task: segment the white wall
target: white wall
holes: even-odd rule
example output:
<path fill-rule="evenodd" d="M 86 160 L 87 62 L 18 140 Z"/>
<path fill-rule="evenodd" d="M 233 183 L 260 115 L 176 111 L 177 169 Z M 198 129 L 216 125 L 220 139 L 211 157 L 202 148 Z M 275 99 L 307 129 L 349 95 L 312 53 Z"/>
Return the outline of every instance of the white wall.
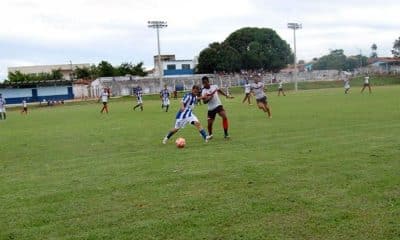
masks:
<path fill-rule="evenodd" d="M 60 95 L 67 95 L 68 93 L 68 87 L 62 86 L 56 86 L 52 87 L 41 87 L 37 88 L 38 96 L 43 96 Z"/>
<path fill-rule="evenodd" d="M 27 89 L 0 89 L 0 93 L 2 94 L 3 98 L 17 98 L 32 97 L 32 92 L 31 88 Z"/>

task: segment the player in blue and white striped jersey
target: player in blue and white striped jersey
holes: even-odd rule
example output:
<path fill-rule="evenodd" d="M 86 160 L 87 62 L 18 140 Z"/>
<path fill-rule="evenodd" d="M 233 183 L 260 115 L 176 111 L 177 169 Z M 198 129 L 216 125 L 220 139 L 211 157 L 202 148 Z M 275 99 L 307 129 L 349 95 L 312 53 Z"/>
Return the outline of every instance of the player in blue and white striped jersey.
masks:
<path fill-rule="evenodd" d="M 169 107 L 170 103 L 169 96 L 170 98 L 170 94 L 168 90 L 167 85 L 165 85 L 163 90 L 160 91 L 160 97 L 162 101 L 161 109 L 162 108 L 163 110 L 164 106 L 166 108 L 166 112 L 168 112 Z"/>
<path fill-rule="evenodd" d="M 136 110 L 137 107 L 140 107 L 141 111 L 143 111 L 143 103 L 142 96 L 143 92 L 141 86 L 139 86 L 135 89 L 135 93 L 137 100 L 137 105 L 134 106 L 133 110 Z"/>
<path fill-rule="evenodd" d="M 164 138 L 162 142 L 165 145 L 169 139 L 180 129 L 184 127 L 189 123 L 195 126 L 199 131 L 203 139 L 208 143 L 209 137 L 204 129 L 201 125 L 198 119 L 193 112 L 193 109 L 196 103 L 198 94 L 200 90 L 199 86 L 194 85 L 190 93 L 185 94 L 180 104 L 180 108 L 176 115 L 176 119 L 174 128 L 172 128 Z"/>

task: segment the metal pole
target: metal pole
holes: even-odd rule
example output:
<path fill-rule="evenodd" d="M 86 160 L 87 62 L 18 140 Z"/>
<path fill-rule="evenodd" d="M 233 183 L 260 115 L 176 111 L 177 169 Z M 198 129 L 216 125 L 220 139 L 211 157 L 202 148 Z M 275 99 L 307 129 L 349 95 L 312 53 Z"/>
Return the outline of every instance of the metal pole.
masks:
<path fill-rule="evenodd" d="M 295 82 L 295 91 L 298 91 L 297 73 L 297 58 L 296 53 L 297 55 L 296 50 L 296 28 L 293 29 L 294 39 L 294 72 L 295 76 L 294 74 Z"/>
<path fill-rule="evenodd" d="M 161 58 L 160 43 L 159 32 L 159 28 L 155 28 L 157 29 L 157 37 L 158 53 L 158 62 L 159 76 L 160 86 L 160 90 L 162 89 L 163 81 L 163 70 L 161 64 Z"/>

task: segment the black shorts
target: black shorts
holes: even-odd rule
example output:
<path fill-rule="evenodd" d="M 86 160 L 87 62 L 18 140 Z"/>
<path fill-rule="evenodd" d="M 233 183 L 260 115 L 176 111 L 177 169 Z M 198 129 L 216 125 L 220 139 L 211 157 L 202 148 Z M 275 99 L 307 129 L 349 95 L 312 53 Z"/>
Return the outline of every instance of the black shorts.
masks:
<path fill-rule="evenodd" d="M 259 99 L 256 99 L 257 104 L 258 103 L 262 103 L 267 104 L 267 97 L 265 96 Z"/>
<path fill-rule="evenodd" d="M 370 84 L 368 83 L 364 83 L 364 87 L 370 86 Z"/>
<path fill-rule="evenodd" d="M 103 102 L 103 105 L 106 106 L 107 104 L 107 102 Z"/>
<path fill-rule="evenodd" d="M 278 88 L 278 91 L 283 91 L 283 88 Z"/>
<path fill-rule="evenodd" d="M 27 107 L 23 107 L 23 111 L 27 111 Z"/>
<path fill-rule="evenodd" d="M 221 112 L 225 110 L 224 109 L 222 105 L 219 105 L 219 106 L 212 110 L 208 111 L 208 119 L 215 119 L 216 114 Z"/>

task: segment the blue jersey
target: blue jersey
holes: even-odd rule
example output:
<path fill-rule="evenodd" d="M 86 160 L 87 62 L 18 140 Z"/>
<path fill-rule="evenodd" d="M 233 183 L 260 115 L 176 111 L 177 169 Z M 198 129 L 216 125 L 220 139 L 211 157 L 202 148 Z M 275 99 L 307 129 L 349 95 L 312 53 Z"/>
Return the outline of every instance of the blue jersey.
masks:
<path fill-rule="evenodd" d="M 184 108 L 184 110 L 182 111 L 178 111 L 177 116 L 176 114 L 176 119 L 182 119 L 193 116 L 192 115 L 192 110 L 194 107 L 196 103 L 197 96 L 196 96 L 191 93 L 186 93 L 182 99 L 181 103 L 182 101 Z"/>
<path fill-rule="evenodd" d="M 163 100 L 169 99 L 170 94 L 169 93 L 168 89 L 164 89 L 160 92 L 160 96 L 161 96 Z"/>

